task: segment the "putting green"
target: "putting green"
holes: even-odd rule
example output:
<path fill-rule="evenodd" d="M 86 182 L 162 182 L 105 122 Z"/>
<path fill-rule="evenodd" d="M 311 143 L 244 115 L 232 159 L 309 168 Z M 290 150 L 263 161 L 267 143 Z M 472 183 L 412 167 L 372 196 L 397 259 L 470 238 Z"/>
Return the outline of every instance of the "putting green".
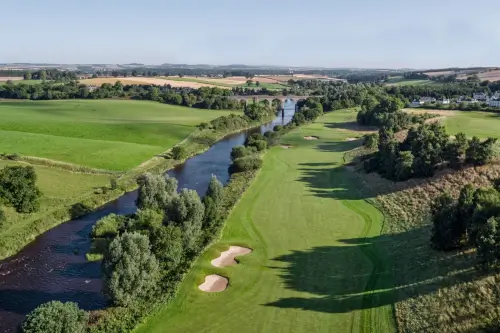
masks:
<path fill-rule="evenodd" d="M 336 111 L 323 117 L 315 123 L 286 135 L 281 141 L 294 147 L 289 149 L 275 147 L 265 155 L 263 167 L 256 179 L 235 208 L 227 222 L 221 241 L 210 249 L 197 261 L 181 286 L 176 298 L 137 329 L 136 333 L 186 332 L 391 332 L 395 330 L 392 315 L 391 279 L 386 272 L 383 252 L 376 242 L 364 239 L 379 235 L 384 219 L 382 213 L 369 203 L 361 185 L 354 174 L 343 166 L 345 153 L 361 143 L 347 140 L 361 134 L 346 130 L 344 122 L 353 121 L 356 115 L 355 111 Z M 223 268 L 216 268 L 209 263 L 231 245 L 240 245 L 253 249 L 252 253 L 239 258 L 240 264 Z M 229 288 L 219 293 L 204 293 L 197 289 L 207 274 L 218 274 L 229 278 Z M 303 136 L 318 136 L 318 140 L 305 141 Z"/>

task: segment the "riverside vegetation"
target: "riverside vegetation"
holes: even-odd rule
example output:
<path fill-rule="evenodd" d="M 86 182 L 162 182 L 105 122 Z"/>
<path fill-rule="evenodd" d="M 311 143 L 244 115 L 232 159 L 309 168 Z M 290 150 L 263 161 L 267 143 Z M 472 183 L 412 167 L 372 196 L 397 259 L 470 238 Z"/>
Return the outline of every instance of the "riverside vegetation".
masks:
<path fill-rule="evenodd" d="M 0 126 L 1 152 L 0 166 L 32 166 L 37 174 L 37 182 L 42 194 L 39 199 L 40 208 L 37 212 L 21 213 L 9 206 L 3 206 L 5 219 L 0 228 L 0 259 L 13 254 L 41 233 L 64 221 L 80 216 L 136 187 L 136 177 L 147 170 L 166 170 L 184 159 L 206 149 L 220 138 L 232 132 L 258 125 L 274 117 L 274 110 L 259 104 L 247 107 L 247 115 L 224 111 L 191 109 L 148 102 L 111 100 L 94 101 L 90 100 L 59 101 L 0 101 L 0 114 L 4 120 Z M 176 151 L 181 150 L 182 154 L 173 154 L 170 150 L 175 143 Z"/>
<path fill-rule="evenodd" d="M 235 148 L 232 154 L 231 180 L 226 188 L 213 176 L 206 195 L 202 200 L 195 191 L 184 189 L 177 193 L 177 180 L 160 174 L 145 173 L 139 179 L 139 193 L 137 201 L 138 213 L 128 216 L 109 215 L 98 221 L 93 228 L 92 233 L 94 240 L 102 245 L 103 263 L 104 292 L 108 297 L 112 306 L 106 310 L 92 312 L 86 322 L 77 321 L 75 315 L 68 321 L 71 328 L 78 324 L 78 331 L 101 332 L 120 332 L 132 329 L 144 316 L 175 295 L 178 285 L 198 255 L 219 236 L 223 223 L 234 205 L 255 175 L 260 166 L 260 156 L 269 145 L 275 142 L 280 133 L 251 136 L 244 146 Z M 40 327 L 52 327 L 57 321 L 41 310 L 47 307 L 60 307 L 59 303 L 49 303 L 40 306 L 31 314 L 23 325 L 25 333 L 43 332 L 28 325 L 38 320 Z M 253 104 L 247 108 L 247 114 L 258 114 L 263 118 L 268 109 L 258 104 Z M 70 312 L 74 305 L 67 302 L 64 306 Z M 69 332 L 67 327 L 60 332 Z"/>

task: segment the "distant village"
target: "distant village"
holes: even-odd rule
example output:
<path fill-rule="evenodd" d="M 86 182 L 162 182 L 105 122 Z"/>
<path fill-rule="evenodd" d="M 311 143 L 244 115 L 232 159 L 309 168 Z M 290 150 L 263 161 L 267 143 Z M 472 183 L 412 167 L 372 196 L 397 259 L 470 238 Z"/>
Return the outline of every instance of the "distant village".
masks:
<path fill-rule="evenodd" d="M 417 100 L 413 100 L 410 104 L 411 107 L 418 107 L 423 106 L 426 104 L 432 104 L 436 103 L 445 105 L 447 104 L 454 103 L 458 104 L 463 103 L 484 103 L 491 107 L 495 107 L 500 108 L 500 91 L 498 91 L 491 95 L 491 96 L 486 93 L 474 93 L 472 97 L 465 96 L 461 96 L 455 99 L 438 99 L 431 97 L 423 97 Z"/>

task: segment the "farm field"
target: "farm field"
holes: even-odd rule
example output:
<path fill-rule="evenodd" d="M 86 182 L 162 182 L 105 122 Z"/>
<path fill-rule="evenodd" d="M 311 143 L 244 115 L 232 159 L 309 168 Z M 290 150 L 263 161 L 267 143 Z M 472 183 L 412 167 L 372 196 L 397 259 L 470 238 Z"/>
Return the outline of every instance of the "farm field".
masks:
<path fill-rule="evenodd" d="M 445 125 L 450 135 L 453 135 L 457 133 L 462 132 L 470 136 L 477 136 L 481 138 L 493 137 L 500 138 L 500 115 L 496 113 L 471 111 L 443 110 L 410 109 L 404 109 L 410 112 L 419 112 L 417 113 L 427 112 L 431 113 L 435 112 L 444 118 L 441 120 Z"/>
<path fill-rule="evenodd" d="M 167 84 L 173 87 L 185 87 L 197 89 L 203 87 L 216 87 L 216 85 L 204 83 L 180 81 L 172 80 L 165 78 L 141 77 L 116 77 L 118 78 L 110 77 L 105 78 L 95 78 L 80 80 L 80 83 L 88 85 L 97 85 L 99 86 L 105 83 L 115 84 L 115 82 L 120 81 L 125 85 L 158 85 L 162 86 Z"/>
<path fill-rule="evenodd" d="M 195 109 L 144 101 L 94 100 L 67 100 L 63 101 L 0 101 L 0 153 L 6 153 L 40 157 L 102 169 L 121 171 L 137 166 L 142 162 L 168 149 L 185 138 L 200 124 L 230 113 L 225 111 Z"/>
<path fill-rule="evenodd" d="M 45 81 L 37 80 L 26 80 L 15 78 L 13 78 L 9 81 L 12 81 L 13 84 L 29 84 L 31 85 L 36 84 L 40 84 L 44 82 Z M 1 78 L 0 81 L 0 85 L 5 85 L 9 79 L 10 78 Z M 46 82 L 50 82 L 48 79 Z M 1 80 L 1 79 L 5 79 L 6 80 Z"/>
<path fill-rule="evenodd" d="M 356 111 L 335 111 L 322 117 L 315 123 L 294 131 L 283 137 L 282 143 L 294 146 L 289 149 L 274 147 L 264 157 L 264 165 L 254 182 L 236 206 L 227 222 L 221 241 L 201 256 L 181 286 L 176 299 L 136 329 L 135 333 L 189 332 L 394 332 L 391 295 L 392 281 L 385 268 L 388 264 L 382 249 L 374 239 L 380 234 L 384 218 L 381 212 L 368 202 L 356 175 L 343 166 L 345 153 L 358 146 L 360 133 L 347 130 L 346 122 L 350 123 L 356 119 Z M 232 244 L 252 248 L 253 252 L 240 258 L 238 265 L 215 269 L 209 262 Z M 219 274 L 229 278 L 229 287 L 225 291 L 211 294 L 197 290 L 207 274 Z M 304 140 L 308 136 L 318 136 L 318 140 Z"/>
<path fill-rule="evenodd" d="M 422 80 L 406 79 L 401 76 L 402 77 L 391 77 L 387 80 L 386 84 L 388 85 L 395 86 L 416 85 L 436 84 L 435 83 L 434 81 L 426 80 Z"/>

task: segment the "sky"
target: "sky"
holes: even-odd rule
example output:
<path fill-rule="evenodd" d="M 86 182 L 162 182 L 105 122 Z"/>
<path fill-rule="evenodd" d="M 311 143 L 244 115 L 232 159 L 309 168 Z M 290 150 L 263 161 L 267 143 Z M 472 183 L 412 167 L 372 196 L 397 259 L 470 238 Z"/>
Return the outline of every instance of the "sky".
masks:
<path fill-rule="evenodd" d="M 71 0 L 0 0 L 0 63 L 23 62 L 66 63 L 135 63 L 153 64 L 172 63 L 224 65 L 233 64 L 293 66 L 379 68 L 429 68 L 487 66 L 500 66 L 500 0 L 486 0 L 472 2 L 468 0 L 421 0 L 417 1 L 395 0 L 208 0 Z"/>

